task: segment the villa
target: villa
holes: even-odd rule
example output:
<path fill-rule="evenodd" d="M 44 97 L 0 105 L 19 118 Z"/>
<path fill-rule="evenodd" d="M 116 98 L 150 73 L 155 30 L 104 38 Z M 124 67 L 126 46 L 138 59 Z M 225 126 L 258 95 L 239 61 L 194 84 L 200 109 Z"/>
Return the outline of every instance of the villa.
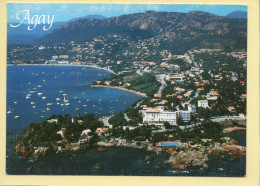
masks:
<path fill-rule="evenodd" d="M 198 107 L 208 108 L 209 107 L 208 102 L 208 100 L 198 100 Z"/>
<path fill-rule="evenodd" d="M 108 128 L 97 128 L 96 130 L 96 134 L 99 136 L 103 135 L 104 134 L 108 133 Z"/>
<path fill-rule="evenodd" d="M 143 123 L 145 123 L 159 125 L 165 122 L 169 122 L 172 125 L 177 125 L 177 118 L 181 118 L 184 122 L 186 122 L 190 121 L 190 117 L 191 117 L 190 111 L 181 111 L 183 110 L 175 111 L 166 111 L 165 112 L 164 107 L 157 107 L 155 108 L 148 108 L 142 111 L 143 117 Z"/>

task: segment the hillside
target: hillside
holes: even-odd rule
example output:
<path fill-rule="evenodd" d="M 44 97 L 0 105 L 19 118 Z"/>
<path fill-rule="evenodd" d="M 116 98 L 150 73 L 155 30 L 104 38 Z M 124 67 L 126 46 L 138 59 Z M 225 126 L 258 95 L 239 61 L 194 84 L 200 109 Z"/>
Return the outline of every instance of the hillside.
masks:
<path fill-rule="evenodd" d="M 81 19 L 62 26 L 52 31 L 43 37 L 37 40 L 36 44 L 45 44 L 49 45 L 58 44 L 65 42 L 66 43 L 72 41 L 80 43 L 90 41 L 95 37 L 101 36 L 105 37 L 110 34 L 114 35 L 115 34 L 122 36 L 124 38 L 128 38 L 133 41 L 140 39 L 142 40 L 152 38 L 163 39 L 162 45 L 169 45 L 172 47 L 180 46 L 185 50 L 194 46 L 218 48 L 232 47 L 237 48 L 242 48 L 246 46 L 247 34 L 247 19 L 236 19 L 218 16 L 209 13 L 201 12 L 178 13 L 174 12 L 164 12 L 146 11 L 146 12 L 120 16 L 102 20 L 92 19 Z"/>

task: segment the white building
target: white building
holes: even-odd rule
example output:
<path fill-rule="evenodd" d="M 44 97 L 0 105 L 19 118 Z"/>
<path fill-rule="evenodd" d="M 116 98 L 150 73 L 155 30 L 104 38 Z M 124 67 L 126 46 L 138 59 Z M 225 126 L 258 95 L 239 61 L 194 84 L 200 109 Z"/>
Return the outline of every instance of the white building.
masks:
<path fill-rule="evenodd" d="M 65 65 L 69 64 L 69 61 L 58 61 L 57 64 L 65 64 Z"/>
<path fill-rule="evenodd" d="M 157 107 L 155 108 L 147 108 L 147 110 L 143 111 L 144 116 L 143 119 L 143 123 L 150 123 L 157 124 L 161 124 L 165 122 L 169 122 L 172 125 L 177 125 L 177 119 L 178 117 L 182 118 L 184 122 L 190 121 L 190 116 L 191 118 L 190 111 L 181 111 L 183 110 L 173 112 L 171 111 L 164 111 L 162 107 Z"/>
<path fill-rule="evenodd" d="M 52 60 L 56 60 L 60 57 L 57 56 L 52 56 Z"/>
<path fill-rule="evenodd" d="M 176 112 L 164 111 L 163 108 L 162 108 L 156 107 L 158 108 L 149 108 L 146 110 L 144 112 L 143 122 L 146 123 L 158 123 L 169 122 L 170 124 L 175 125 L 177 124 L 177 117 Z"/>
<path fill-rule="evenodd" d="M 49 123 L 56 123 L 57 124 L 58 123 L 58 119 L 51 119 L 46 121 Z"/>
<path fill-rule="evenodd" d="M 180 111 L 176 111 L 177 117 L 177 118 L 181 118 L 184 122 L 186 122 L 190 121 L 191 117 L 191 113 L 192 112 L 188 111 L 178 110 Z"/>
<path fill-rule="evenodd" d="M 209 107 L 208 104 L 208 100 L 198 100 L 198 107 L 208 108 Z"/>
<path fill-rule="evenodd" d="M 70 57 L 67 55 L 61 55 L 60 54 L 59 59 L 68 59 Z"/>
<path fill-rule="evenodd" d="M 196 106 L 191 104 L 189 104 L 188 107 L 188 111 L 195 113 L 196 111 Z"/>

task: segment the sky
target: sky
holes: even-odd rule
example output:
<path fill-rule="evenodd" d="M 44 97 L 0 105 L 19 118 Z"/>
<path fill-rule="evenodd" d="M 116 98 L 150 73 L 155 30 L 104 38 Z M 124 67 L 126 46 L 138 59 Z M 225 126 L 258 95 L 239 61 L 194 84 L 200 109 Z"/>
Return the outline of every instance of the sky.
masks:
<path fill-rule="evenodd" d="M 29 16 L 31 19 L 33 15 L 49 15 L 51 18 L 54 14 L 54 22 L 60 22 L 67 21 L 73 18 L 96 14 L 102 15 L 107 17 L 111 17 L 118 16 L 124 14 L 129 14 L 143 12 L 149 10 L 159 11 L 174 12 L 184 12 L 184 13 L 192 11 L 203 11 L 215 14 L 216 15 L 224 16 L 233 11 L 247 11 L 247 6 L 239 5 L 198 5 L 164 4 L 97 4 L 77 3 L 73 4 L 65 3 L 8 3 L 8 9 L 7 22 L 21 22 L 17 18 L 17 13 L 23 10 L 29 10 Z M 22 19 L 24 12 L 19 14 L 18 18 Z"/>

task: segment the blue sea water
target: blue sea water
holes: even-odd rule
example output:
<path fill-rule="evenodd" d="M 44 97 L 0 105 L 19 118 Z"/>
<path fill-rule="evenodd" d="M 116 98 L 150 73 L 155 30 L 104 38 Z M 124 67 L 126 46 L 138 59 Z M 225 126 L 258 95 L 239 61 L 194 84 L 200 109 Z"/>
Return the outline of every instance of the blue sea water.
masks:
<path fill-rule="evenodd" d="M 110 115 L 124 110 L 136 101 L 141 98 L 141 97 L 133 93 L 121 90 L 109 88 L 95 88 L 85 86 L 90 85 L 93 81 L 110 76 L 110 72 L 103 70 L 89 67 L 65 66 L 43 66 L 8 66 L 7 71 L 7 111 L 11 111 L 13 114 L 7 114 L 7 131 L 11 131 L 17 133 L 21 132 L 29 123 L 45 119 L 53 114 L 64 114 L 68 113 L 74 115 L 89 113 L 93 113 L 97 116 Z M 71 105 L 66 106 L 64 100 L 64 94 L 67 94 L 66 98 Z M 27 94 L 31 94 L 30 98 L 26 99 Z M 30 91 L 35 91 L 34 93 L 30 93 Z M 46 100 L 42 98 L 46 96 Z M 15 118 L 15 116 L 19 116 L 19 118 Z M 62 99 L 57 101 L 57 98 Z M 49 103 L 53 105 L 46 105 Z"/>
<path fill-rule="evenodd" d="M 173 170 L 170 165 L 165 165 L 162 163 L 170 157 L 164 154 L 158 156 L 150 152 L 128 148 L 108 147 L 105 152 L 99 153 L 96 147 L 77 153 L 66 152 L 62 153 L 52 153 L 40 158 L 38 162 L 33 162 L 30 158 L 26 160 L 22 160 L 13 152 L 12 148 L 16 139 L 14 134 L 19 134 L 22 130 L 26 128 L 30 122 L 40 121 L 54 114 L 63 114 L 68 113 L 72 115 L 83 114 L 86 112 L 101 116 L 105 114 L 109 115 L 115 112 L 123 111 L 129 106 L 140 98 L 138 95 L 118 89 L 100 88 L 93 88 L 85 86 L 98 79 L 111 76 L 108 71 L 87 67 L 48 66 L 8 66 L 7 71 L 7 111 L 11 111 L 13 114 L 7 114 L 7 130 L 14 133 L 7 136 L 6 163 L 6 173 L 12 175 L 24 175 L 28 174 L 41 175 L 126 175 L 149 176 L 244 176 L 246 159 L 243 157 L 237 160 L 214 160 L 209 163 L 209 170 L 204 170 L 199 168 L 182 171 Z M 241 133 L 235 135 L 237 140 L 244 145 L 245 131 L 238 131 Z M 63 94 L 67 94 L 70 106 L 61 106 L 63 103 Z M 93 168 L 98 163 L 102 163 L 104 169 L 98 170 Z M 152 156 L 152 160 L 147 162 L 143 161 L 147 155 Z M 37 91 L 30 96 L 30 100 L 25 98 L 32 91 Z M 32 172 L 27 171 L 29 166 L 34 168 Z M 52 103 L 53 105 L 47 107 L 47 103 Z M 43 101 L 42 96 L 48 97 Z M 58 102 L 56 98 L 62 98 Z M 35 101 L 35 105 L 30 103 Z M 15 115 L 20 117 L 15 119 Z M 223 168 L 218 168 L 220 164 Z M 39 96 L 38 93 L 44 93 Z M 79 110 L 74 109 L 79 108 Z"/>

